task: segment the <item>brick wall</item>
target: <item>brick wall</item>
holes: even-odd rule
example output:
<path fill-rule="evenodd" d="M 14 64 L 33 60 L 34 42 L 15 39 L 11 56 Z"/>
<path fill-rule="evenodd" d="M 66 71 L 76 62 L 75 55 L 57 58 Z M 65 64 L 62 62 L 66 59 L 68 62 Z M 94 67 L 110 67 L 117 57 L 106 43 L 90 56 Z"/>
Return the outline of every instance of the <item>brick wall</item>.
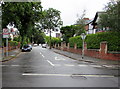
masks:
<path fill-rule="evenodd" d="M 8 44 L 8 51 L 9 51 L 20 48 L 20 43 L 19 41 L 18 46 L 10 46 L 9 42 Z M 6 47 L 3 47 L 4 51 L 5 53 L 6 51 Z M 2 50 L 2 47 L 0 47 L 0 50 Z"/>
<path fill-rule="evenodd" d="M 87 45 L 85 42 L 84 47 L 84 55 L 96 58 L 110 60 L 120 60 L 120 53 L 116 53 L 112 52 L 114 53 L 109 53 L 107 49 L 107 42 L 101 42 L 100 45 L 100 49 L 87 49 Z M 70 48 L 68 43 L 66 47 L 65 44 L 60 44 L 64 47 L 59 46 L 58 48 L 56 45 L 55 49 L 56 48 L 60 50 L 66 51 L 79 54 L 82 54 L 82 49 L 77 49 L 77 47 L 75 47 L 77 45 L 74 45 L 74 47 L 75 48 Z"/>

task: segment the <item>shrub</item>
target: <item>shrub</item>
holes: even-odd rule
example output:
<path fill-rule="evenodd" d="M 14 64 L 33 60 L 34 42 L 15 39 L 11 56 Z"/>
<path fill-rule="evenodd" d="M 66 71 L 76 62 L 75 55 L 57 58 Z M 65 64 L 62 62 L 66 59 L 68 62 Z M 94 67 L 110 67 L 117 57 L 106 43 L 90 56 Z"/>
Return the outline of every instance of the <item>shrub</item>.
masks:
<path fill-rule="evenodd" d="M 9 41 L 11 47 L 12 46 L 17 46 L 18 44 L 18 42 L 16 41 Z"/>
<path fill-rule="evenodd" d="M 75 42 L 77 44 L 77 48 L 82 48 L 82 38 L 79 36 L 75 36 L 77 37 L 73 37 L 69 38 L 70 47 L 74 47 Z"/>
<path fill-rule="evenodd" d="M 57 44 L 61 43 L 61 39 L 59 38 L 51 37 L 51 45 Z M 45 40 L 50 46 L 50 37 L 48 36 L 46 36 L 45 39 Z"/>
<path fill-rule="evenodd" d="M 85 40 L 87 44 L 88 49 L 99 49 L 100 47 L 100 43 L 103 41 L 107 41 L 108 45 L 108 50 L 111 51 L 120 51 L 120 33 L 116 32 L 101 32 L 103 33 L 99 33 L 87 35 L 86 40 Z"/>

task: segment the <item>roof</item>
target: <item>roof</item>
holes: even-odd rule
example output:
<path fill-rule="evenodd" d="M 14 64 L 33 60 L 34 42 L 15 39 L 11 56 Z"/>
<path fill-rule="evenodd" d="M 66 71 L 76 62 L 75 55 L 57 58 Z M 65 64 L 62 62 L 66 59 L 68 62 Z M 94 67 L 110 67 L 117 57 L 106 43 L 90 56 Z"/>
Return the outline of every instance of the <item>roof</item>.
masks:
<path fill-rule="evenodd" d="M 89 24 L 93 25 L 93 30 L 97 24 L 97 20 L 101 13 L 102 14 L 107 12 L 101 11 L 97 12 L 96 13 L 94 19 L 92 21 L 87 24 Z"/>

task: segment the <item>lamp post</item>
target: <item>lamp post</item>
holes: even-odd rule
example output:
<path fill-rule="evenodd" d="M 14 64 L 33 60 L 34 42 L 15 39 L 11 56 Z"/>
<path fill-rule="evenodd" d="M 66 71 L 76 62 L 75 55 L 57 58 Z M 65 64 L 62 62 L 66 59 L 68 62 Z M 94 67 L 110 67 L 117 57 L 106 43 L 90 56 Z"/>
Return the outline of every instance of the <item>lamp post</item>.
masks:
<path fill-rule="evenodd" d="M 81 37 L 83 41 L 82 52 L 82 60 L 84 57 L 84 41 L 86 37 L 86 35 L 87 34 L 83 33 L 82 32 Z"/>

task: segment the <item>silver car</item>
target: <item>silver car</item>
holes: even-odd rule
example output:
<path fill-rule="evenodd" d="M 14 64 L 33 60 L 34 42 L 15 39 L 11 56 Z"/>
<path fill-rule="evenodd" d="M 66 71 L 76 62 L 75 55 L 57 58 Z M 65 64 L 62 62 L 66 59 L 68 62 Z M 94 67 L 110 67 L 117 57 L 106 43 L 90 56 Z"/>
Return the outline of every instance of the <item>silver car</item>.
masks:
<path fill-rule="evenodd" d="M 22 52 L 32 51 L 30 50 L 32 50 L 32 46 L 29 44 L 27 44 L 22 47 Z"/>

